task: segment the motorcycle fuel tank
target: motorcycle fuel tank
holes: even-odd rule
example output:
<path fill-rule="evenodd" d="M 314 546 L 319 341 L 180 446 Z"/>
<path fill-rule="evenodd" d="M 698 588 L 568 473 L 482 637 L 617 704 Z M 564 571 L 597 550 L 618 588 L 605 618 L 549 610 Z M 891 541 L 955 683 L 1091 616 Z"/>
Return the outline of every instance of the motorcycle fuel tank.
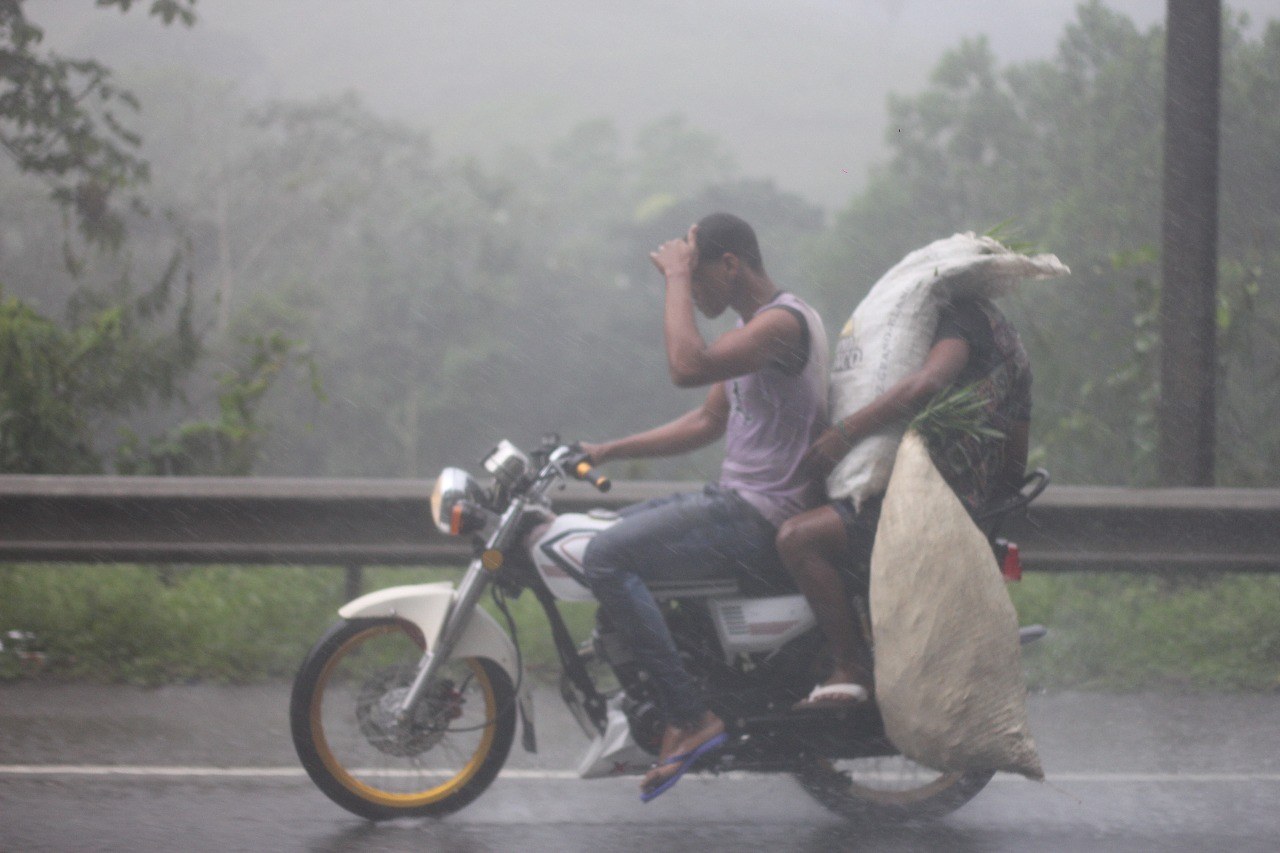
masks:
<path fill-rule="evenodd" d="M 595 601 L 583 572 L 583 558 L 588 544 L 595 535 L 618 521 L 617 513 L 594 510 L 588 513 L 569 513 L 560 515 L 548 526 L 539 531 L 529 549 L 535 566 L 550 590 L 557 599 L 569 601 Z"/>

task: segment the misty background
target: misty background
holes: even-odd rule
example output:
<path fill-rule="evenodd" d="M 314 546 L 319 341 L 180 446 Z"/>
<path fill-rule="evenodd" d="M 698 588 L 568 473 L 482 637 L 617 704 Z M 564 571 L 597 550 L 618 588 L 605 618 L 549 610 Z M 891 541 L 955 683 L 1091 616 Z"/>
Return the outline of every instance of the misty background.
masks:
<path fill-rule="evenodd" d="M 721 137 L 744 174 L 769 178 L 834 212 L 866 184 L 867 168 L 886 156 L 887 96 L 923 90 L 940 56 L 966 38 L 985 37 L 1002 65 L 1051 57 L 1080 0 L 789 0 L 708 0 L 700 3 L 654 0 L 624 5 L 570 0 L 456 2 L 452 0 L 366 0 L 358 4 L 335 0 L 201 0 L 197 27 L 164 27 L 135 16 L 101 11 L 80 0 L 44 0 L 31 11 L 46 29 L 49 44 L 70 55 L 96 57 L 119 71 L 183 69 L 205 79 L 227 81 L 249 103 L 272 99 L 306 100 L 352 92 L 375 114 L 424 128 L 447 155 L 500 160 L 509 149 L 546 146 L 583 121 L 607 117 L 625 134 L 673 113 Z M 1166 0 L 1114 0 L 1106 4 L 1144 29 L 1163 22 Z M 1278 0 L 1236 0 L 1228 8 L 1251 16 L 1253 34 L 1280 12 Z"/>
<path fill-rule="evenodd" d="M 500 437 L 531 445 L 544 430 L 593 441 L 653 425 L 697 404 L 704 392 L 670 388 L 661 343 L 662 286 L 647 251 L 714 208 L 738 212 L 756 225 L 773 279 L 816 305 L 833 335 L 880 273 L 913 247 L 960 230 L 993 230 L 1015 245 L 1057 253 L 1076 273 L 1067 281 L 1031 284 L 1002 305 L 1022 331 L 1036 371 L 1033 456 L 1062 482 L 1147 485 L 1153 477 L 1156 328 L 1164 0 L 928 3 L 908 0 L 598 4 L 583 2 L 363 2 L 205 0 L 191 28 L 96 8 L 86 0 L 48 0 L 25 7 L 50 51 L 102 61 L 139 100 L 138 113 L 120 117 L 142 137 L 150 215 L 130 218 L 127 241 L 113 254 L 83 248 L 38 178 L 0 169 L 0 280 L 6 293 L 74 332 L 116 322 L 120 340 L 169 369 L 139 369 L 127 393 L 92 383 L 63 443 L 32 460 L 34 470 L 429 477 L 443 464 L 470 466 Z M 1219 480 L 1223 485 L 1273 485 L 1280 481 L 1280 429 L 1275 395 L 1255 393 L 1277 377 L 1280 126 L 1280 3 L 1231 2 L 1224 42 Z M 714 478 L 717 448 L 684 459 L 632 463 L 614 476 Z M 151 294 L 164 279 L 162 308 L 108 313 Z"/>

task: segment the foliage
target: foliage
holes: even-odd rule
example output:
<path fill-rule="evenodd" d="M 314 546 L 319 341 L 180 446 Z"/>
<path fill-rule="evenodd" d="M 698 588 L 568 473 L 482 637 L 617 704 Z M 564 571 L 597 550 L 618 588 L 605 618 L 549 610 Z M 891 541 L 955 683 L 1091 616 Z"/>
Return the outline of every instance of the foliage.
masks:
<path fill-rule="evenodd" d="M 1002 67 L 982 39 L 963 42 L 936 66 L 927 91 L 891 102 L 890 159 L 828 227 L 821 209 L 765 180 L 742 177 L 718 137 L 674 115 L 625 134 L 610 120 L 584 122 L 544 149 L 509 150 L 497 166 L 441 158 L 426 131 L 382 119 L 352 97 L 252 108 L 226 87 L 170 72 L 127 81 L 151 108 L 136 120 L 142 147 L 118 146 L 154 165 L 149 195 L 188 233 L 195 294 L 190 323 L 205 343 L 206 359 L 176 382 L 185 399 L 219 405 L 220 380 L 249 363 L 256 340 L 290 339 L 324 381 L 323 399 L 304 382 L 282 383 L 252 403 L 252 425 L 220 404 L 216 414 L 162 411 L 160 393 L 129 411 L 128 470 L 244 470 L 228 440 L 257 448 L 259 473 L 426 477 L 442 464 L 468 464 L 501 435 L 526 443 L 548 430 L 593 440 L 661 422 L 697 404 L 702 394 L 669 387 L 661 342 L 662 287 L 647 258 L 652 247 L 712 209 L 734 209 L 756 225 L 773 279 L 812 302 L 829 322 L 841 321 L 874 280 L 909 250 L 954 230 L 988 231 L 1056 253 L 1076 271 L 1072 279 L 1028 286 L 1002 306 L 1021 331 L 1035 369 L 1034 448 L 1063 482 L 1150 482 L 1156 382 L 1160 139 L 1163 36 L 1095 2 L 1083 4 L 1052 59 Z M 1276 287 L 1280 118 L 1267 106 L 1280 96 L 1280 25 L 1258 40 L 1229 20 L 1224 48 L 1220 467 L 1222 483 L 1272 484 L 1280 467 L 1280 400 L 1250 390 L 1280 365 L 1280 287 Z M 33 203 L 7 184 L 1 209 L 8 289 L 46 318 L 52 240 Z M 687 459 L 638 463 L 614 475 L 698 478 L 715 476 L 715 448 Z M 136 268 L 168 259 L 167 236 L 132 224 L 128 252 Z M 108 447 L 107 419 L 94 415 L 96 446 Z"/>
<path fill-rule="evenodd" d="M 122 474 L 202 476 L 249 476 L 268 430 L 260 419 L 260 409 L 266 395 L 280 374 L 296 362 L 308 369 L 311 389 L 318 398 L 325 399 L 315 362 L 301 349 L 299 342 L 287 338 L 278 329 L 270 334 L 243 341 L 245 362 L 218 377 L 218 418 L 187 422 L 161 436 L 151 438 L 145 445 L 135 432 L 125 428 L 123 442 L 117 449 L 116 469 Z"/>
<path fill-rule="evenodd" d="M 850 281 L 864 290 L 907 250 L 955 231 L 978 231 L 1011 221 L 1022 238 L 1057 254 L 1074 269 L 1072 279 L 1027 287 L 1006 306 L 1031 354 L 1036 377 L 1033 439 L 1064 481 L 1143 484 L 1153 481 L 1151 414 L 1159 392 L 1153 361 L 1161 345 L 1152 310 L 1159 300 L 1158 263 L 1163 105 L 1163 29 L 1140 31 L 1130 20 L 1095 0 L 1080 6 L 1053 59 L 1000 68 L 984 39 L 965 41 L 940 61 L 925 93 L 891 99 L 888 138 L 893 157 L 839 216 L 811 263 L 825 290 L 824 307 L 855 304 Z M 1279 354 L 1268 332 L 1280 316 L 1276 230 L 1280 222 L 1274 175 L 1280 167 L 1280 123 L 1267 105 L 1280 93 L 1280 23 L 1271 23 L 1260 42 L 1247 40 L 1238 20 L 1229 18 L 1224 31 L 1224 63 L 1220 312 L 1221 353 L 1219 479 L 1222 483 L 1275 483 L 1274 450 L 1280 439 L 1275 395 L 1256 395 L 1248 364 L 1274 365 Z"/>
<path fill-rule="evenodd" d="M 291 678 L 307 651 L 336 615 L 343 600 L 343 569 L 288 567 L 206 567 L 164 574 L 142 566 L 70 566 L 22 565 L 0 567 L 0 629 L 33 633 L 35 647 L 45 654 L 44 676 L 124 683 L 161 684 L 196 680 L 239 683 Z M 527 666 L 546 677 L 559 676 L 554 647 L 546 620 L 532 595 L 509 603 Z M 366 571 L 366 583 L 372 588 L 457 578 L 456 570 L 381 568 Z M 594 620 L 594 606 L 569 604 L 562 609 L 574 638 L 586 639 Z M 0 654 L 0 680 L 30 674 L 30 669 L 8 655 Z"/>
<path fill-rule="evenodd" d="M 1280 677 L 1274 664 L 1280 652 L 1280 577 L 1238 576 L 1192 581 L 1154 576 L 1085 574 L 1081 575 L 1028 576 L 1010 589 L 1023 624 L 1042 623 L 1051 629 L 1048 638 L 1023 651 L 1032 687 L 1059 689 L 1144 689 L 1166 687 L 1185 689 L 1274 691 L 1280 688 Z"/>
<path fill-rule="evenodd" d="M 40 175 L 50 184 L 52 197 L 75 219 L 84 238 L 94 245 L 119 248 L 124 238 L 125 218 L 112 204 L 112 197 L 120 191 L 146 181 L 150 174 L 146 163 L 135 154 L 141 139 L 125 125 L 119 114 L 121 110 L 137 111 L 139 101 L 129 92 L 117 86 L 109 69 L 94 60 L 76 60 L 38 51 L 44 33 L 25 16 L 22 0 L 0 0 L 0 148 L 11 157 L 21 171 Z M 194 21 L 193 0 L 153 0 L 149 12 L 167 24 L 177 20 L 189 25 Z M 127 11 L 135 0 L 102 0 L 99 4 Z M 66 243 L 68 264 L 73 267 L 78 263 Z"/>
<path fill-rule="evenodd" d="M 798 242 L 821 229 L 821 211 L 763 181 L 720 181 L 730 167 L 718 142 L 672 118 L 641 129 L 630 146 L 610 122 L 586 122 L 545 153 L 512 153 L 501 172 L 439 159 L 426 133 L 376 117 L 354 98 L 278 104 L 251 111 L 207 86 L 180 81 L 186 97 L 197 92 L 206 108 L 192 114 L 193 123 L 148 125 L 147 136 L 167 170 L 155 187 L 208 247 L 201 278 L 217 290 L 216 340 L 258 335 L 275 328 L 307 345 L 331 402 L 320 406 L 304 387 L 281 388 L 264 407 L 274 424 L 262 447 L 264 471 L 371 476 L 428 476 L 440 466 L 477 459 L 502 435 L 527 443 L 550 429 L 582 437 L 602 437 L 668 419 L 692 405 L 689 395 L 668 387 L 661 345 L 661 288 L 647 252 L 715 206 L 742 210 L 758 223 L 775 272 L 799 269 Z M 167 79 L 141 86 L 147 102 L 174 103 Z M 703 464 L 685 460 L 663 470 L 688 472 Z M 175 160 L 162 153 L 176 148 L 194 153 Z M 189 131 L 212 144 L 187 143 Z M 712 476 L 710 465 L 693 476 Z"/>
<path fill-rule="evenodd" d="M 127 683 L 158 684 L 196 680 L 241 683 L 288 678 L 342 603 L 342 569 L 286 567 L 205 567 L 164 576 L 144 566 L 0 566 L 0 629 L 34 633 L 36 646 L 46 654 L 43 676 Z M 1050 627 L 1049 637 L 1023 651 L 1031 685 L 1044 689 L 1178 689 L 1275 691 L 1280 688 L 1275 663 L 1280 651 L 1280 578 L 1243 576 L 1188 583 L 1148 576 L 1029 575 L 1010 589 L 1023 624 L 1042 623 Z M 541 677 L 555 679 L 559 670 L 545 618 L 530 595 L 510 603 L 526 663 Z M 382 567 L 365 572 L 369 588 L 456 578 L 456 571 Z M 594 617 L 593 605 L 561 605 L 574 638 L 588 637 Z M 0 653 L 0 680 L 31 674 L 19 661 Z"/>
<path fill-rule="evenodd" d="M 974 461 L 966 457 L 962 440 L 967 438 L 978 440 L 989 438 L 1003 438 L 1003 434 L 989 425 L 985 398 L 979 393 L 977 385 L 949 387 L 935 395 L 911 421 L 908 428 L 919 434 L 929 449 L 935 461 L 942 459 L 953 468 L 963 466 L 967 470 Z M 952 458 L 958 453 L 960 458 Z"/>
<path fill-rule="evenodd" d="M 985 403 L 974 385 L 959 387 L 950 387 L 932 398 L 912 420 L 909 427 L 921 435 L 930 446 L 937 446 L 954 440 L 958 437 L 1001 437 L 1002 433 L 986 425 L 983 409 Z"/>
<path fill-rule="evenodd" d="M 137 217 L 137 242 L 125 253 L 126 212 L 113 208 L 112 196 L 150 180 L 150 167 L 140 155 L 141 136 L 121 122 L 120 109 L 138 110 L 139 100 L 97 62 L 37 53 L 43 33 L 26 18 L 21 2 L 0 0 L 0 133 L 0 143 L 20 173 L 36 176 L 53 185 L 53 196 L 96 253 L 91 259 L 80 255 L 64 233 L 62 256 L 69 273 L 82 280 L 68 291 L 65 322 L 57 323 L 27 300 L 11 297 L 4 302 L 0 371 L 6 381 L 0 394 L 0 472 L 77 473 L 100 470 L 110 424 L 121 420 L 152 421 L 172 403 L 185 403 L 190 389 L 200 381 L 200 361 L 210 354 L 198 325 L 192 264 L 196 247 L 180 233 L 156 283 L 139 296 L 133 293 L 132 270 L 162 257 L 171 234 L 158 231 L 147 217 Z M 121 426 L 117 468 L 126 473 L 248 474 L 266 432 L 257 414 L 269 386 L 288 363 L 301 360 L 311 367 L 313 389 L 319 390 L 314 365 L 279 329 L 267 328 L 220 345 L 229 360 L 242 362 L 218 375 L 217 419 L 191 419 L 144 442 L 133 423 Z M 165 23 L 194 23 L 193 0 L 151 0 L 148 12 Z M 24 279 L 47 280 L 48 253 L 39 254 L 35 266 L 23 266 L 21 252 L 5 260 L 26 291 L 39 291 Z M 41 235 L 41 219 L 24 210 L 5 235 L 25 246 L 24 230 Z M 98 4 L 128 12 L 135 0 L 103 0 Z M 173 306 L 174 284 L 185 273 L 182 299 Z M 145 213 L 141 198 L 133 198 L 130 213 Z M 185 229 L 171 213 L 167 222 Z"/>
<path fill-rule="evenodd" d="M 173 328 L 159 328 L 151 321 L 169 307 L 179 269 L 176 258 L 158 284 L 136 296 L 128 279 L 120 280 L 111 296 L 83 297 L 73 304 L 67 325 L 56 324 L 19 299 L 0 297 L 0 473 L 85 473 L 98 471 L 102 460 L 95 444 L 95 428 L 104 418 L 125 414 L 153 401 L 169 401 L 180 393 L 179 382 L 198 357 L 199 347 L 191 325 L 192 300 L 189 280 L 174 314 Z"/>

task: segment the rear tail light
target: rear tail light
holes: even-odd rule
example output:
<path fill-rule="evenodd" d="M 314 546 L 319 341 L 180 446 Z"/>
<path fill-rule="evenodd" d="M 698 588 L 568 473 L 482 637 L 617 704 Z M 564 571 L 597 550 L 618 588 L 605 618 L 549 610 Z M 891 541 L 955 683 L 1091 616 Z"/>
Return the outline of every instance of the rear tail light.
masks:
<path fill-rule="evenodd" d="M 1001 572 L 1006 582 L 1013 582 L 1020 581 L 1022 577 L 1022 569 L 1019 548 L 1016 543 L 1009 542 L 1005 544 L 1003 557 L 1001 561 Z"/>

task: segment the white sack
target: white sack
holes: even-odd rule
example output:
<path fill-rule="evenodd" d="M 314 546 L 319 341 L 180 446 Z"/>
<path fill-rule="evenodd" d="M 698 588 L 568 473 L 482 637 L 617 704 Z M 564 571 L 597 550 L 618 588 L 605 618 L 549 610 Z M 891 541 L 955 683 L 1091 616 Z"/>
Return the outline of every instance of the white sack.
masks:
<path fill-rule="evenodd" d="M 1010 292 L 1020 280 L 1056 277 L 1070 272 L 1054 255 L 1025 256 L 1010 250 L 992 238 L 966 233 L 941 239 L 911 253 L 883 275 L 857 307 L 839 336 L 832 368 L 830 395 L 832 420 L 843 419 L 875 399 L 894 384 L 923 365 L 936 331 L 941 307 L 956 296 L 980 296 L 992 299 Z M 828 478 L 827 489 L 831 499 L 851 497 L 859 508 L 864 498 L 881 493 L 888 482 L 894 458 L 904 427 L 896 424 L 862 440 L 839 463 Z"/>
<path fill-rule="evenodd" d="M 1004 770 L 1043 780 L 1043 771 L 1028 727 L 1017 618 L 986 536 L 979 530 L 933 464 L 922 438 L 910 431 L 901 444 L 881 512 L 871 561 L 870 604 L 875 652 L 875 693 L 888 738 L 904 755 L 921 764 L 943 771 Z"/>

